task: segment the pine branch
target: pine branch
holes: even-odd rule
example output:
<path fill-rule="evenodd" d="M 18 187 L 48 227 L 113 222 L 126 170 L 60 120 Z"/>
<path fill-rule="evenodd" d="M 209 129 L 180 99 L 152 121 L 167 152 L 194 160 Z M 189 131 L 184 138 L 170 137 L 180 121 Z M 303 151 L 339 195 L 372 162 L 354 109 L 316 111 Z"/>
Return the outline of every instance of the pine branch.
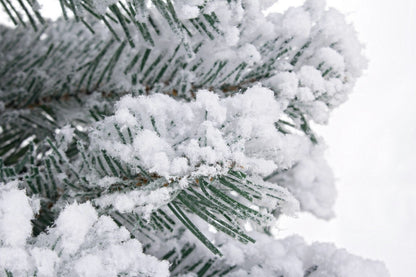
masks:
<path fill-rule="evenodd" d="M 63 265 L 67 262 L 65 238 L 61 238 L 60 219 L 75 211 L 76 219 L 83 216 L 82 210 L 89 211 L 87 244 L 77 250 L 93 247 L 99 222 L 121 236 L 114 239 L 124 247 L 127 240 L 125 228 L 142 243 L 145 253 L 169 262 L 172 277 L 192 273 L 202 277 L 261 272 L 265 275 L 285 276 L 285 256 L 262 257 L 254 251 L 259 244 L 267 250 L 270 245 L 285 249 L 280 243 L 268 237 L 270 227 L 282 213 L 290 214 L 297 210 L 300 199 L 302 209 L 311 211 L 321 217 L 328 217 L 327 203 L 320 198 L 320 188 L 332 188 L 331 174 L 322 158 L 321 141 L 311 128 L 311 121 L 324 124 L 330 111 L 344 101 L 362 67 L 360 48 L 350 28 L 332 11 L 317 11 L 310 7 L 311 3 L 278 16 L 265 17 L 260 6 L 238 1 L 204 1 L 199 5 L 167 0 L 126 0 L 120 1 L 60 0 L 63 18 L 53 22 L 43 18 L 35 0 L 0 0 L 1 5 L 16 27 L 0 27 L 0 183 L 0 194 L 24 188 L 29 197 L 40 200 L 40 211 L 32 220 L 34 245 L 25 246 L 27 250 L 40 245 L 52 253 L 58 252 Z M 321 269 L 322 264 L 308 261 L 298 272 L 308 276 Z M 334 32 L 327 22 L 336 22 L 337 30 L 346 29 L 346 37 Z M 238 261 L 228 263 L 229 252 L 238 251 Z M 304 184 L 304 167 L 313 184 Z M 139 259 L 151 261 L 139 248 Z M 6 274 L 12 276 L 15 272 L 6 266 Z M 246 224 L 257 230 L 249 233 Z M 37 271 L 28 268 L 28 276 Z"/>

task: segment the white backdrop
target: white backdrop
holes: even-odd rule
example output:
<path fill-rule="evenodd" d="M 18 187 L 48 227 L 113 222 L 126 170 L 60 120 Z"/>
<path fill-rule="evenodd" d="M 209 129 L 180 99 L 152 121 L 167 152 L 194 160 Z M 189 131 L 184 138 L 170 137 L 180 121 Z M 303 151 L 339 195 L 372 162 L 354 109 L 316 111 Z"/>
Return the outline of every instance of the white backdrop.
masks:
<path fill-rule="evenodd" d="M 353 22 L 359 34 L 360 39 L 366 46 L 366 55 L 369 60 L 369 68 L 358 82 L 350 99 L 331 115 L 329 125 L 318 129 L 328 144 L 327 157 L 337 179 L 338 198 L 335 209 L 337 217 L 329 222 L 321 221 L 304 214 L 295 219 L 286 218 L 279 223 L 280 237 L 297 232 L 310 241 L 331 241 L 355 254 L 384 261 L 392 276 L 409 277 L 416 277 L 416 108 L 416 1 L 412 0 L 327 0 L 327 5 L 333 7 L 347 14 L 348 21 Z M 298 5 L 304 1 L 282 0 L 275 6 L 280 10 L 292 5 Z"/>

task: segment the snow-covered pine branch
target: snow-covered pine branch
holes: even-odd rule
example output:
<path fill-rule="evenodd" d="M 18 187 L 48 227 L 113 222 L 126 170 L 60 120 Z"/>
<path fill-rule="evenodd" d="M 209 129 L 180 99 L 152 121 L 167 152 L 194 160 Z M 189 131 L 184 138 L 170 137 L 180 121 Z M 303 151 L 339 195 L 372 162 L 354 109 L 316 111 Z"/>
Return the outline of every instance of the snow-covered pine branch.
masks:
<path fill-rule="evenodd" d="M 93 206 L 89 202 L 81 204 L 74 203 L 64 208 L 55 222 L 56 226 L 27 243 L 31 233 L 31 221 L 39 208 L 39 201 L 34 201 L 26 197 L 25 192 L 17 189 L 17 182 L 11 182 L 0 187 L 0 233 L 1 237 L 0 246 L 0 268 L 8 275 L 21 276 L 116 276 L 128 274 L 130 276 L 168 276 L 169 272 L 167 261 L 159 261 L 154 257 L 143 254 L 142 246 L 139 241 L 130 238 L 130 234 L 124 227 L 120 227 L 108 216 L 99 216 Z"/>
<path fill-rule="evenodd" d="M 91 277 L 116 276 L 150 276 L 165 277 L 169 276 L 168 263 L 142 253 L 142 245 L 138 240 L 130 238 L 128 231 L 123 227 L 119 227 L 109 216 L 98 216 L 94 208 L 89 202 L 82 204 L 74 203 L 64 208 L 56 221 L 56 226 L 50 229 L 47 234 L 43 234 L 28 241 L 31 231 L 30 221 L 39 208 L 39 201 L 28 199 L 23 190 L 18 190 L 16 181 L 0 186 L 0 265 L 8 275 L 19 276 L 87 276 Z M 246 276 L 311 276 L 315 273 L 327 276 L 385 276 L 384 264 L 377 262 L 372 262 L 350 254 L 343 250 L 338 250 L 332 244 L 318 243 L 308 245 L 299 237 L 290 237 L 283 240 L 275 240 L 264 234 L 252 231 L 251 235 L 256 239 L 257 246 L 244 246 L 229 239 L 222 234 L 210 234 L 210 238 L 221 242 L 221 249 L 227 258 L 218 261 L 223 269 L 238 268 L 225 276 L 241 277 Z M 192 273 L 179 276 L 194 276 Z"/>
<path fill-rule="evenodd" d="M 345 101 L 366 63 L 354 30 L 339 12 L 325 8 L 325 1 L 307 0 L 303 6 L 289 9 L 283 13 L 264 13 L 273 1 L 169 0 L 60 0 L 63 17 L 55 21 L 43 19 L 37 1 L 0 0 L 4 10 L 16 27 L 0 26 L 0 210 L 0 269 L 8 276 L 286 276 L 358 276 L 388 276 L 383 264 L 361 259 L 327 244 L 306 245 L 298 236 L 278 241 L 270 235 L 269 229 L 283 212 L 292 216 L 300 209 L 325 219 L 332 218 L 335 198 L 334 178 L 323 156 L 324 146 L 321 138 L 313 132 L 310 123 L 326 124 L 331 110 Z"/>

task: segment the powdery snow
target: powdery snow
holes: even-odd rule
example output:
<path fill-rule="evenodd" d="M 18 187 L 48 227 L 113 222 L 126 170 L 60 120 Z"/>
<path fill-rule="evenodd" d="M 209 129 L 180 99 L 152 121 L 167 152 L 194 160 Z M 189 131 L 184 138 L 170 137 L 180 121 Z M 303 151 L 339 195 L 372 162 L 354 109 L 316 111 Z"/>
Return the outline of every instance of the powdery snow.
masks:
<path fill-rule="evenodd" d="M 83 242 L 87 233 L 91 227 L 98 217 L 96 210 L 92 206 L 88 204 L 80 204 L 74 203 L 62 211 L 60 215 L 56 221 L 56 226 L 57 232 L 61 234 L 62 238 L 62 243 L 65 250 L 70 254 L 72 254 L 78 250 L 80 246 Z"/>
<path fill-rule="evenodd" d="M 134 28 L 129 29 L 133 34 L 130 42 L 140 47 L 124 49 L 114 64 L 110 54 L 95 68 L 88 67 L 97 56 L 100 48 L 89 47 L 98 41 L 105 42 L 114 36 L 102 25 L 94 25 L 95 35 L 85 32 L 85 25 L 60 21 L 45 29 L 44 37 L 68 45 L 68 53 L 86 49 L 83 56 L 54 60 L 58 68 L 50 66 L 47 59 L 44 67 L 30 73 L 40 86 L 50 94 L 66 76 L 68 90 L 90 90 L 92 86 L 83 84 L 83 67 L 74 73 L 74 64 L 85 64 L 87 70 L 106 73 L 104 66 L 111 63 L 112 77 L 98 79 L 91 71 L 90 80 L 100 90 L 86 97 L 84 109 L 107 108 L 101 93 L 109 91 L 118 96 L 128 93 L 109 110 L 114 113 L 89 126 L 77 126 L 88 133 L 90 144 L 78 143 L 79 151 L 97 157 L 103 153 L 116 159 L 134 176 L 150 174 L 156 179 L 145 186 L 127 191 L 110 191 L 111 186 L 125 179 L 108 175 L 103 165 L 102 174 L 89 170 L 84 177 L 88 187 L 104 193 L 90 202 L 58 203 L 62 208 L 54 225 L 36 238 L 31 237 L 31 221 L 39 209 L 40 197 L 27 197 L 25 191 L 18 189 L 18 181 L 0 185 L 0 271 L 20 276 L 82 276 L 169 276 L 169 263 L 144 253 L 140 241 L 131 238 L 126 228 L 117 226 L 111 217 L 98 214 L 103 211 L 133 212 L 148 221 L 153 212 L 168 203 L 199 176 L 212 177 L 226 174 L 231 168 L 250 175 L 246 178 L 262 189 L 263 197 L 252 201 L 253 209 L 261 213 L 273 211 L 294 215 L 300 208 L 322 218 L 331 218 L 336 194 L 333 176 L 323 157 L 322 141 L 308 130 L 308 121 L 326 124 L 331 110 L 345 101 L 355 81 L 366 65 L 353 27 L 345 22 L 344 16 L 332 9 L 325 10 L 325 0 L 307 0 L 303 6 L 289 9 L 285 13 L 264 15 L 264 9 L 273 5 L 272 1 L 227 1 L 179 0 L 173 2 L 177 18 L 189 28 L 193 36 L 187 35 L 176 21 L 166 20 L 149 1 L 132 1 L 138 12 L 132 19 L 147 24 L 148 16 L 152 16 L 163 35 L 157 36 L 150 27 L 154 41 L 150 43 Z M 251 232 L 257 244 L 242 245 L 220 233 L 207 235 L 226 254 L 222 262 L 239 267 L 226 276 L 305 276 L 309 272 L 311 276 L 368 277 L 388 277 L 387 269 L 380 263 L 362 259 L 328 244 L 317 243 L 309 246 L 299 237 L 276 240 L 256 232 Z M 56 132 L 56 143 L 62 156 L 74 138 L 75 129 L 67 123 L 85 114 L 83 110 L 66 110 L 58 105 L 58 114 L 62 114 L 65 122 Z M 134 55 L 143 56 L 145 47 L 153 47 L 148 60 L 155 62 L 160 54 L 161 63 L 168 66 L 159 79 L 151 70 L 150 62 L 138 69 L 139 62 L 127 70 Z M 90 7 L 102 16 L 117 0 L 92 1 Z M 43 44 L 32 47 L 32 39 L 22 39 L 22 50 L 31 47 L 35 59 L 44 55 L 45 48 Z M 12 87 L 0 92 L 6 96 L 0 102 L 0 113 L 6 112 L 15 91 Z M 14 81 L 29 78 L 26 71 L 16 70 L 7 83 L 14 85 Z M 12 61 L 23 54 L 17 47 L 13 53 L 3 58 L 7 61 Z M 87 15 L 79 0 L 73 2 L 81 17 Z M 1 31 L 2 40 L 7 41 L 15 32 Z M 67 175 L 63 172 L 55 175 L 58 182 L 63 183 Z M 25 98 L 29 92 L 20 86 L 17 94 Z M 135 97 L 139 91 L 149 90 L 151 95 Z M 280 197 L 274 199 L 266 194 L 272 190 Z M 113 44 L 107 53 L 115 53 L 118 43 Z M 201 42 L 198 51 L 189 50 Z M 164 95 L 173 91 L 176 98 Z M 121 27 L 112 23 L 121 35 Z M 179 49 L 173 58 L 173 46 Z M 133 76 L 140 81 L 134 84 L 131 80 Z M 26 31 L 15 29 L 24 37 Z M 74 162 L 74 169 L 80 164 L 79 160 Z M 203 229 L 207 224 L 196 224 Z M 211 26 L 208 17 L 216 23 Z M 193 18 L 199 25 L 190 23 Z M 179 96 L 179 88 L 184 88 Z"/>
<path fill-rule="evenodd" d="M 116 106 L 115 116 L 108 117 L 103 121 L 98 123 L 90 135 L 92 143 L 91 149 L 104 150 L 134 168 L 139 166 L 166 178 L 205 175 L 216 175 L 228 170 L 234 162 L 238 162 L 236 167 L 253 174 L 267 175 L 279 168 L 287 168 L 293 165 L 301 154 L 296 153 L 308 150 L 299 148 L 299 144 L 306 144 L 303 136 L 281 134 L 276 128 L 275 123 L 282 115 L 280 104 L 276 100 L 272 91 L 266 88 L 256 86 L 249 89 L 243 94 L 238 94 L 232 97 L 221 99 L 212 92 L 202 90 L 197 93 L 196 100 L 190 103 L 177 101 L 167 96 L 155 94 L 147 97 L 143 96 L 135 98 L 129 96 L 123 97 Z M 122 143 L 122 139 L 113 127 L 116 123 L 125 137 L 129 137 L 127 129 L 131 130 L 133 143 Z"/>
<path fill-rule="evenodd" d="M 230 242 L 224 244 L 221 248 L 231 258 L 224 261 L 230 265 L 237 265 L 240 269 L 225 276 L 233 277 L 256 276 L 283 276 L 288 277 L 323 276 L 355 277 L 359 276 L 368 277 L 385 277 L 389 276 L 388 272 L 383 263 L 376 261 L 369 260 L 350 254 L 343 249 L 337 249 L 333 244 L 327 243 L 314 243 L 308 246 L 303 239 L 298 236 L 294 236 L 279 240 L 276 240 L 266 235 L 258 233 L 250 233 L 256 240 L 256 247 L 248 246 L 237 246 Z"/>
<path fill-rule="evenodd" d="M 35 238 L 31 242 L 27 241 L 31 234 L 31 223 L 34 213 L 29 203 L 31 199 L 26 196 L 24 191 L 17 188 L 17 182 L 5 184 L 0 183 L 0 234 L 0 271 L 8 272 L 16 276 L 33 276 L 33 274 L 43 277 L 63 276 L 68 277 L 114 277 L 122 274 L 126 276 L 169 276 L 169 264 L 165 261 L 160 261 L 154 257 L 144 254 L 140 242 L 130 238 L 130 234 L 124 227 L 120 227 L 108 216 L 98 216 L 94 207 L 88 202 L 81 204 L 74 203 L 63 209 L 56 222 L 56 227 L 52 227 L 48 231 Z M 11 227 L 15 228 L 11 231 L 6 231 Z"/>
<path fill-rule="evenodd" d="M 26 196 L 25 191 L 17 189 L 18 181 L 15 182 L 11 182 L 6 185 L 0 183 L 0 241 L 1 245 L 13 247 L 19 247 L 26 244 L 26 239 L 32 234 L 32 227 L 30 221 L 33 217 L 33 211 L 29 200 Z"/>

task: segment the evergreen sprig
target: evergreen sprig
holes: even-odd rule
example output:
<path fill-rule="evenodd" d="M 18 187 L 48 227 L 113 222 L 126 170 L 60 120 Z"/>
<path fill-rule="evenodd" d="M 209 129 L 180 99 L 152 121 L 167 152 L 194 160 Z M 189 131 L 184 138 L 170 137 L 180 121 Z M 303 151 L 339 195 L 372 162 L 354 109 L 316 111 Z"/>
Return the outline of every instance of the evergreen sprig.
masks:
<path fill-rule="evenodd" d="M 222 250 L 228 238 L 244 244 L 256 243 L 255 233 L 248 231 L 245 225 L 250 224 L 255 230 L 268 234 L 268 230 L 293 197 L 301 199 L 302 189 L 314 190 L 312 185 L 297 189 L 296 171 L 305 159 L 313 160 L 321 141 L 311 128 L 311 121 L 325 123 L 328 112 L 344 101 L 356 77 L 360 75 L 362 64 L 359 45 L 345 23 L 340 21 L 338 15 L 314 9 L 309 1 L 302 7 L 284 15 L 265 17 L 261 8 L 242 1 L 203 1 L 191 7 L 195 15 L 182 14 L 180 2 L 168 0 L 131 0 L 109 1 L 83 0 L 59 0 L 63 17 L 53 22 L 42 16 L 37 0 L 0 0 L 1 6 L 15 27 L 0 26 L 0 182 L 7 183 L 17 181 L 29 196 L 40 201 L 39 213 L 32 221 L 34 238 L 53 230 L 57 219 L 68 203 L 91 203 L 100 215 L 108 215 L 142 243 L 145 253 L 170 262 L 172 277 L 193 273 L 200 277 L 223 276 L 239 270 L 245 265 L 227 263 Z M 222 123 L 214 128 L 228 139 L 227 145 L 230 149 L 247 147 L 249 153 L 251 144 L 271 144 L 275 141 L 261 141 L 262 133 L 276 132 L 275 140 L 279 140 L 275 148 L 252 154 L 253 158 L 264 161 L 278 152 L 275 171 L 262 175 L 238 164 L 241 158 L 236 161 L 222 161 L 211 164 L 203 159 L 186 175 L 170 176 L 153 170 L 136 156 L 133 161 L 115 154 L 108 148 L 120 146 L 134 148 L 135 139 L 145 128 L 159 137 L 163 137 L 165 123 L 150 113 L 144 117 L 136 115 L 137 125 L 105 124 L 117 111 L 123 96 L 141 97 L 159 94 L 168 95 L 179 103 L 194 103 L 199 92 L 209 90 L 224 99 L 240 96 L 260 84 L 271 90 L 281 115 L 272 125 L 272 130 L 262 129 L 245 141 Z M 136 193 L 140 195 L 132 208 L 123 210 L 111 199 Z M 326 26 L 331 20 L 348 31 L 344 38 Z M 247 128 L 239 123 L 249 106 L 234 115 L 235 128 Z M 312 264 L 302 269 L 305 277 L 318 270 L 320 265 Z M 96 143 L 97 138 L 90 134 L 99 129 L 98 138 L 107 137 L 107 148 Z M 172 150 L 194 138 L 189 135 L 178 141 L 175 136 Z M 202 174 L 199 169 L 208 165 L 219 169 L 213 174 Z M 207 135 L 198 135 L 198 146 L 207 148 Z M 210 114 L 207 106 L 204 114 L 195 115 L 207 121 Z M 296 29 L 309 20 L 309 31 Z M 224 18 L 224 11 L 236 13 L 235 18 Z M 167 132 L 181 122 L 172 120 Z M 160 192 L 157 203 L 151 196 Z M 59 238 L 53 242 L 52 251 L 59 243 Z M 309 206 L 301 202 L 302 208 L 312 210 Z M 7 276 L 14 276 L 11 271 L 5 270 Z M 296 16 L 308 18 L 298 21 Z M 192 159 L 181 153 L 181 158 Z"/>

